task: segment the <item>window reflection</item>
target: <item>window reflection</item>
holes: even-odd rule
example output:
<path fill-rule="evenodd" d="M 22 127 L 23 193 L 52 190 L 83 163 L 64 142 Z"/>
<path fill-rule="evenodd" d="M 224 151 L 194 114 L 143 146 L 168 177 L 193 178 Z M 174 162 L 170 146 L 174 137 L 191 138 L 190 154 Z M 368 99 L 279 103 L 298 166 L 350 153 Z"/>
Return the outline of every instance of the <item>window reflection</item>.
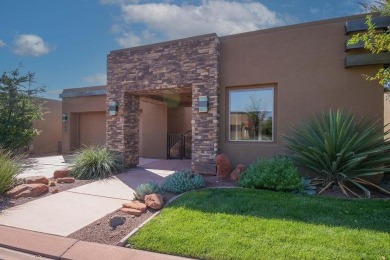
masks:
<path fill-rule="evenodd" d="M 230 130 L 230 140 L 235 141 L 273 141 L 273 122 L 274 92 L 273 88 L 259 88 L 257 89 L 250 89 L 230 90 L 229 95 Z"/>

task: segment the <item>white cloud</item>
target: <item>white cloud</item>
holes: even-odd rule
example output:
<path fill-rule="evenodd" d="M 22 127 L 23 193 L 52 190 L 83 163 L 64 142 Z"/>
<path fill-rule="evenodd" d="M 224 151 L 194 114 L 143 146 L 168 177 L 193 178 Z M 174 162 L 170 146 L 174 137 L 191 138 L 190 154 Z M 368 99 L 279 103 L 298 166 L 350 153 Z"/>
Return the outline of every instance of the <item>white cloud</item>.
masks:
<path fill-rule="evenodd" d="M 149 33 L 153 35 L 159 35 L 163 40 L 180 38 L 210 33 L 216 33 L 221 36 L 283 25 L 287 22 L 283 17 L 272 11 L 262 4 L 257 2 L 238 2 L 223 0 L 204 0 L 198 5 L 181 5 L 165 3 L 125 4 L 121 5 L 123 24 L 121 32 L 122 36 L 117 39 L 118 43 L 122 46 L 124 41 L 128 43 L 127 47 L 148 43 L 152 40 L 156 40 L 156 37 L 151 37 L 147 34 L 135 35 L 134 30 L 130 28 L 135 24 L 143 24 Z"/>
<path fill-rule="evenodd" d="M 320 10 L 319 8 L 310 7 L 310 13 L 313 14 L 318 14 Z"/>
<path fill-rule="evenodd" d="M 2 40 L 0 38 L 0 48 L 7 46 L 6 45 L 6 43 Z"/>
<path fill-rule="evenodd" d="M 141 38 L 132 32 L 124 32 L 120 37 L 116 38 L 116 40 L 119 45 L 120 46 L 126 48 L 126 47 L 130 47 L 142 45 L 143 42 Z"/>
<path fill-rule="evenodd" d="M 96 74 L 84 77 L 83 80 L 86 83 L 96 85 L 103 85 L 107 84 L 107 79 L 106 74 L 105 74 L 100 73 Z"/>
<path fill-rule="evenodd" d="M 15 39 L 15 46 L 14 51 L 17 55 L 24 56 L 39 56 L 44 55 L 49 53 L 51 49 L 48 43 L 44 42 L 44 41 L 40 36 L 32 34 L 20 34 L 22 35 L 18 35 Z"/>
<path fill-rule="evenodd" d="M 139 36 L 135 34 L 132 32 L 123 32 L 121 36 L 117 38 L 116 39 L 117 43 L 122 47 L 126 48 L 127 47 L 131 47 L 143 45 L 143 44 L 152 42 L 156 40 L 155 35 L 147 30 L 144 30 Z"/>

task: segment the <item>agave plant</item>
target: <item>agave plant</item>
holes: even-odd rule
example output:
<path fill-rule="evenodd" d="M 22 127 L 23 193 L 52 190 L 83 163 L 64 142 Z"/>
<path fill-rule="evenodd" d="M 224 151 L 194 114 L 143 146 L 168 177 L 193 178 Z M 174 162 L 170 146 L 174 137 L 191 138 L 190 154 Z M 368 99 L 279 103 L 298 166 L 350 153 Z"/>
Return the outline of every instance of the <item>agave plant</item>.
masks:
<path fill-rule="evenodd" d="M 133 193 L 134 197 L 138 200 L 144 201 L 144 197 L 147 195 L 154 193 L 160 193 L 161 191 L 161 190 L 158 184 L 155 182 L 150 181 L 139 185 L 135 190 L 135 193 Z"/>
<path fill-rule="evenodd" d="M 292 191 L 293 194 L 300 194 L 311 195 L 315 195 L 317 187 L 314 185 L 316 185 L 316 181 L 319 179 L 312 179 L 314 180 L 308 179 L 304 178 L 306 177 L 301 177 L 300 181 L 301 183 L 301 189 Z"/>
<path fill-rule="evenodd" d="M 389 192 L 374 184 L 361 178 L 364 177 L 390 171 L 387 166 L 390 162 L 390 141 L 386 136 L 390 131 L 388 130 L 384 131 L 384 127 L 377 121 L 372 121 L 368 120 L 364 117 L 359 120 L 355 120 L 355 116 L 350 113 L 346 114 L 339 110 L 336 112 L 322 113 L 322 120 L 315 118 L 310 123 L 300 123 L 295 127 L 292 128 L 292 136 L 283 136 L 286 147 L 294 153 L 292 158 L 295 162 L 316 172 L 322 176 L 322 183 L 324 186 L 318 194 L 322 193 L 326 189 L 334 185 L 338 185 L 343 193 L 348 196 L 351 194 L 360 197 L 357 193 L 350 189 L 347 184 L 352 184 L 364 191 L 367 197 L 370 197 L 370 192 L 366 186 L 370 186 L 374 187 L 385 193 L 390 194 Z"/>

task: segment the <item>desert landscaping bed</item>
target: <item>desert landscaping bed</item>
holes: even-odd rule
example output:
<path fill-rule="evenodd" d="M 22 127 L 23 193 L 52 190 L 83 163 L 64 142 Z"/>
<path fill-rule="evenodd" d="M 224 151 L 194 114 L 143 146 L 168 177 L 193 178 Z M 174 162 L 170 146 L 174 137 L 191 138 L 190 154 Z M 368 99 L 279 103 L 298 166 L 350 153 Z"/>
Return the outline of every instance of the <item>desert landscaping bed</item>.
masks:
<path fill-rule="evenodd" d="M 115 211 L 107 215 L 85 227 L 69 235 L 68 237 L 78 239 L 84 241 L 100 243 L 112 245 L 116 245 L 127 235 L 137 228 L 154 214 L 158 210 L 155 210 L 148 208 L 147 211 L 140 216 L 136 217 L 120 211 L 120 210 Z M 236 187 L 236 182 L 232 181 L 229 177 L 225 178 L 218 178 L 217 176 L 209 175 L 203 175 L 207 187 Z M 115 228 L 110 227 L 110 219 L 114 216 L 120 216 L 126 218 L 123 225 L 119 225 Z M 164 202 L 166 203 L 176 196 L 170 193 L 164 193 Z"/>
<path fill-rule="evenodd" d="M 153 215 L 157 211 L 152 209 L 148 209 L 145 213 L 138 217 L 133 216 L 121 211 L 116 211 L 109 214 L 100 219 L 77 231 L 67 237 L 84 241 L 112 245 L 116 245 L 128 234 L 144 222 Z M 125 219 L 124 223 L 113 229 L 110 225 L 110 219 L 113 217 L 124 217 Z"/>

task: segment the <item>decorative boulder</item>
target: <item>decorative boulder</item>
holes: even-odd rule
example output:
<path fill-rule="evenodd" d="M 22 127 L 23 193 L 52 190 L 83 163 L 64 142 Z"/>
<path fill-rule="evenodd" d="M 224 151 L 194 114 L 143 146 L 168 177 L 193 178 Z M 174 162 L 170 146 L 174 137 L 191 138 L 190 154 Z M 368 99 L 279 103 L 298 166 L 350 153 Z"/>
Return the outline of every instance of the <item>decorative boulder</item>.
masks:
<path fill-rule="evenodd" d="M 146 195 L 144 199 L 146 206 L 147 206 L 153 209 L 157 210 L 161 209 L 164 205 L 163 197 L 159 194 L 157 194 L 153 193 L 153 194 Z"/>
<path fill-rule="evenodd" d="M 120 216 L 112 216 L 110 219 L 109 224 L 112 228 L 116 228 L 117 226 L 122 225 L 125 223 L 126 219 L 126 217 Z"/>
<path fill-rule="evenodd" d="M 50 192 L 53 194 L 55 194 L 59 192 L 59 190 L 57 189 L 55 189 Z"/>
<path fill-rule="evenodd" d="M 22 197 L 36 197 L 48 191 L 49 189 L 47 185 L 38 183 L 40 184 L 25 184 L 19 185 L 7 192 L 7 196 L 8 196 L 15 199 Z"/>
<path fill-rule="evenodd" d="M 217 173 L 217 177 L 224 178 L 224 177 L 228 177 L 230 174 L 232 169 L 231 168 L 231 164 L 229 158 L 224 154 L 220 154 L 216 156 Z"/>
<path fill-rule="evenodd" d="M 67 177 L 70 175 L 70 170 L 66 169 L 61 169 L 63 170 L 56 170 L 53 174 L 53 178 L 55 179 Z"/>
<path fill-rule="evenodd" d="M 76 180 L 72 177 L 62 177 L 64 178 L 59 178 L 57 179 L 57 183 L 74 183 L 75 181 Z"/>
<path fill-rule="evenodd" d="M 44 176 L 30 176 L 25 178 L 25 182 L 28 184 L 43 184 L 48 185 L 49 183 L 49 179 Z"/>
<path fill-rule="evenodd" d="M 131 208 L 122 208 L 119 210 L 130 215 L 133 215 L 138 217 L 138 216 L 142 215 L 142 212 L 139 210 Z"/>
<path fill-rule="evenodd" d="M 136 201 L 128 202 L 127 202 L 121 205 L 125 208 L 131 208 L 139 210 L 142 212 L 144 212 L 147 208 L 147 206 L 143 203 L 140 202 L 140 201 L 134 200 Z"/>
<path fill-rule="evenodd" d="M 231 180 L 236 181 L 238 180 L 241 174 L 245 171 L 246 167 L 244 165 L 240 164 L 231 172 L 230 176 Z"/>

